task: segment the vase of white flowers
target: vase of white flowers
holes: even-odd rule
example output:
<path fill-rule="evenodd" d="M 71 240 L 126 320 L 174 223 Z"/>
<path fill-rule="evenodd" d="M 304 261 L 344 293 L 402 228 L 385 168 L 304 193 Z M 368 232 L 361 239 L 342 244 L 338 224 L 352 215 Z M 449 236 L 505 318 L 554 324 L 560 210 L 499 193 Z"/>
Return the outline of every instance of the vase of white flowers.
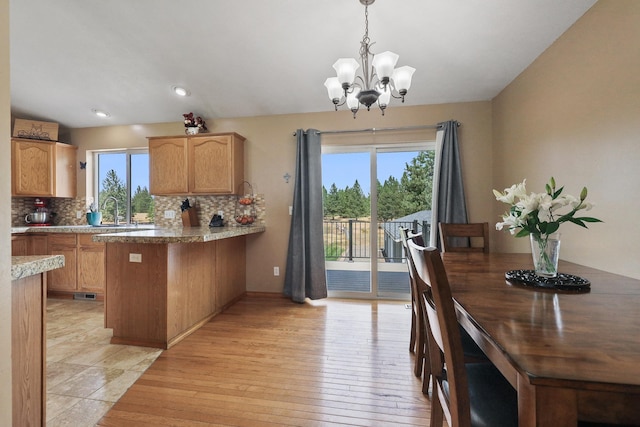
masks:
<path fill-rule="evenodd" d="M 575 217 L 576 213 L 581 210 L 590 210 L 593 205 L 585 200 L 587 196 L 587 187 L 583 188 L 579 198 L 569 195 L 562 195 L 563 187 L 556 189 L 555 179 L 552 177 L 546 185 L 546 193 L 533 193 L 527 194 L 525 186 L 526 180 L 519 184 L 514 185 L 501 192 L 493 190 L 496 199 L 509 205 L 511 209 L 502 216 L 503 221 L 496 224 L 496 230 L 508 229 L 512 235 L 519 237 L 530 236 L 534 265 L 536 274 L 545 277 L 555 277 L 557 273 L 557 264 L 559 256 L 560 242 L 559 228 L 561 223 L 568 222 L 587 228 L 586 223 L 603 222 L 594 217 Z M 565 213 L 559 212 L 564 208 L 569 210 Z"/>

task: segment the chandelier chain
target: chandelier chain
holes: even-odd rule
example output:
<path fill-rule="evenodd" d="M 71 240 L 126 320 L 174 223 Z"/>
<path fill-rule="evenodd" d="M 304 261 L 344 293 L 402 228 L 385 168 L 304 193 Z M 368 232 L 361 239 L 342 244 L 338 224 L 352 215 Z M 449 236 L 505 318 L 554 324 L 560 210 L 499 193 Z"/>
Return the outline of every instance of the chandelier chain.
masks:
<path fill-rule="evenodd" d="M 370 89 L 371 81 L 373 79 L 373 75 L 370 76 L 369 71 L 369 55 L 371 55 L 370 48 L 370 39 L 368 33 L 369 22 L 368 19 L 368 4 L 365 4 L 365 30 L 361 44 L 360 50 L 359 52 L 363 68 L 362 70 L 364 79 L 363 80 L 363 89 L 368 90 Z"/>
<path fill-rule="evenodd" d="M 365 31 L 363 39 L 364 42 L 366 40 L 367 45 L 369 43 L 368 28 L 369 24 L 368 17 L 368 6 L 369 5 L 365 6 Z"/>

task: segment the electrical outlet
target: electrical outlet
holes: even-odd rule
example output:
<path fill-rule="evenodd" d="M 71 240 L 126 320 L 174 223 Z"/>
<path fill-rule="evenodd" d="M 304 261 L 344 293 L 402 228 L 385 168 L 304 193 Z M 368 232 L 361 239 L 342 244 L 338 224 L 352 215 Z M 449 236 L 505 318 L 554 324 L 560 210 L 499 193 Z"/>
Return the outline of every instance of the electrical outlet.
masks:
<path fill-rule="evenodd" d="M 142 255 L 140 254 L 134 253 L 130 253 L 129 256 L 129 262 L 141 263 L 142 261 Z"/>
<path fill-rule="evenodd" d="M 165 210 L 164 213 L 164 218 L 167 219 L 174 219 L 175 217 L 176 212 L 173 210 Z"/>
<path fill-rule="evenodd" d="M 273 272 L 274 276 L 279 276 L 280 274 L 279 268 L 278 266 L 274 266 L 273 268 Z"/>
<path fill-rule="evenodd" d="M 76 211 L 76 219 L 81 219 L 82 217 L 82 211 Z"/>
<path fill-rule="evenodd" d="M 219 216 L 221 217 L 225 216 L 222 214 L 224 214 L 222 210 L 219 210 L 218 213 Z"/>
<path fill-rule="evenodd" d="M 289 215 L 292 215 L 293 207 L 291 206 L 289 206 Z"/>

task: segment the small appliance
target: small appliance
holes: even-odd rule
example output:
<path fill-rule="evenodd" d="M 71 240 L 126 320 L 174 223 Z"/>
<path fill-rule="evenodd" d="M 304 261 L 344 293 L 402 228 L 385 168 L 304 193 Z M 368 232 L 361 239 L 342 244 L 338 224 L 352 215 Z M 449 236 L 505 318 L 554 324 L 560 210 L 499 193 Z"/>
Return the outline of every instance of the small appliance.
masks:
<path fill-rule="evenodd" d="M 218 215 L 219 214 L 214 214 L 210 221 L 209 226 L 210 227 L 222 227 L 224 226 L 224 222 L 222 216 Z"/>
<path fill-rule="evenodd" d="M 25 222 L 31 226 L 51 226 L 52 214 L 48 207 L 48 200 L 39 198 L 36 198 L 34 202 L 34 212 L 30 213 L 25 216 Z"/>

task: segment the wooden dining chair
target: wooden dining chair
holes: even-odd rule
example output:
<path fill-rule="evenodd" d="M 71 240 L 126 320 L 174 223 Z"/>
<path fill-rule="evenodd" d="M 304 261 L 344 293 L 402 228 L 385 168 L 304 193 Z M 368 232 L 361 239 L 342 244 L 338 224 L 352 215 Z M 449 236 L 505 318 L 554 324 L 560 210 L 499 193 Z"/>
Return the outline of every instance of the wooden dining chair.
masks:
<path fill-rule="evenodd" d="M 408 245 L 416 271 L 416 285 L 425 326 L 428 330 L 428 344 L 433 384 L 433 392 L 431 400 L 431 427 L 442 427 L 444 416 L 451 427 L 495 426 L 508 427 L 518 425 L 517 395 L 515 390 L 492 363 L 465 363 L 465 359 L 460 332 L 451 291 L 439 251 L 435 248 L 426 248 L 408 240 Z"/>
<path fill-rule="evenodd" d="M 441 247 L 443 252 L 480 252 L 489 253 L 489 230 L 487 222 L 481 223 L 458 224 L 458 223 L 442 223 L 438 223 Z M 482 246 L 477 245 L 476 241 L 482 239 Z"/>
<path fill-rule="evenodd" d="M 410 351 L 415 353 L 414 373 L 416 377 L 423 377 L 423 392 L 427 395 L 430 381 L 430 367 L 426 343 L 426 333 L 418 300 L 415 277 L 415 270 L 407 244 L 409 239 L 415 240 L 419 244 L 423 244 L 421 233 L 414 233 L 404 227 L 400 227 L 399 231 L 407 264 L 409 274 L 412 311 L 410 338 L 410 343 L 409 347 Z"/>
<path fill-rule="evenodd" d="M 410 351 L 415 352 L 415 358 L 414 371 L 415 377 L 422 377 L 422 390 L 424 394 L 428 394 L 431 381 L 431 368 L 429 358 L 429 351 L 427 343 L 427 337 L 428 333 L 427 320 L 423 318 L 422 310 L 420 310 L 420 302 L 416 279 L 417 275 L 411 252 L 409 251 L 408 242 L 411 241 L 420 246 L 424 246 L 423 238 L 421 233 L 415 233 L 405 228 L 400 227 L 400 233 L 409 272 L 412 306 L 412 314 L 410 340 Z M 462 346 L 466 362 L 480 362 L 487 363 L 488 359 L 482 351 L 464 329 L 460 326 L 460 332 L 462 339 Z"/>

